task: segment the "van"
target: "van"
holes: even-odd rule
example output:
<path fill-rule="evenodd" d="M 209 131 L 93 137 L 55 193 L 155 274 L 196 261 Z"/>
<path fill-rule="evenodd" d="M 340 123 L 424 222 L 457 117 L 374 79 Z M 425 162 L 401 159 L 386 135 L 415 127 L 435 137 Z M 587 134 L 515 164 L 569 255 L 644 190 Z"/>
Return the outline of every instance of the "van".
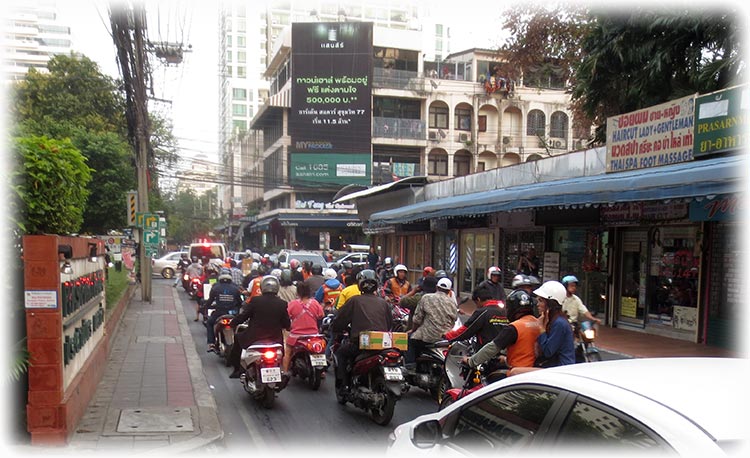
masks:
<path fill-rule="evenodd" d="M 210 242 L 204 242 L 200 243 L 194 243 L 189 246 L 189 257 L 191 260 L 195 257 L 202 261 L 204 258 L 213 259 L 221 259 L 223 262 L 227 256 L 227 251 L 224 243 Z"/>
<path fill-rule="evenodd" d="M 345 250 L 351 252 L 365 252 L 365 253 L 369 252 L 370 246 L 371 245 L 361 244 L 347 244 Z"/>

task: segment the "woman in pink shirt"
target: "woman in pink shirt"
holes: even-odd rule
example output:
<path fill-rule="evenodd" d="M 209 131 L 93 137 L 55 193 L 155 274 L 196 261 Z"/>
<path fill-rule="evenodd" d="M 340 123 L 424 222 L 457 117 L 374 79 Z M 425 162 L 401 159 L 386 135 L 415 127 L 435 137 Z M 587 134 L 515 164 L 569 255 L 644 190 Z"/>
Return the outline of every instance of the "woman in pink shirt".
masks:
<path fill-rule="evenodd" d="M 287 308 L 291 323 L 290 333 L 286 339 L 285 352 L 282 365 L 282 369 L 286 374 L 292 353 L 292 349 L 296 342 L 298 336 L 314 334 L 318 334 L 319 330 L 318 325 L 324 314 L 323 309 L 318 301 L 310 297 L 311 293 L 309 285 L 304 282 L 298 282 L 297 287 L 297 294 L 298 298 L 289 302 Z"/>

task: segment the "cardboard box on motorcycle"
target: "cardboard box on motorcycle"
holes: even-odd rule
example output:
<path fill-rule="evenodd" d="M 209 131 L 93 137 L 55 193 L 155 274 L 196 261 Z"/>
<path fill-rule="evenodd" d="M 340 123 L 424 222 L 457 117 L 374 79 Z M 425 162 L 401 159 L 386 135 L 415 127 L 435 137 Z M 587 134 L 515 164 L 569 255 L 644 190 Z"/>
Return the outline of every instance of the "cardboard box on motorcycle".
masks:
<path fill-rule="evenodd" d="M 404 332 L 392 332 L 370 331 L 362 331 L 359 335 L 359 348 L 362 350 L 380 350 L 390 348 L 396 348 L 400 350 L 406 351 L 408 347 L 408 334 Z"/>

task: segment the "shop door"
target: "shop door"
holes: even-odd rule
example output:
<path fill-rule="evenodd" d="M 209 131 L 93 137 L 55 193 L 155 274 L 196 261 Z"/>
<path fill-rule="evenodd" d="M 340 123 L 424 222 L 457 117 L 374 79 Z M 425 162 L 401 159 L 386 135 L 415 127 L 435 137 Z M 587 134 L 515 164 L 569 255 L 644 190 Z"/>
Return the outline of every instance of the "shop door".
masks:
<path fill-rule="evenodd" d="M 619 254 L 619 269 L 620 273 L 617 287 L 618 291 L 616 304 L 617 321 L 626 324 L 645 327 L 646 280 L 647 274 L 647 248 L 648 232 L 644 230 L 626 230 L 621 233 L 621 240 Z"/>

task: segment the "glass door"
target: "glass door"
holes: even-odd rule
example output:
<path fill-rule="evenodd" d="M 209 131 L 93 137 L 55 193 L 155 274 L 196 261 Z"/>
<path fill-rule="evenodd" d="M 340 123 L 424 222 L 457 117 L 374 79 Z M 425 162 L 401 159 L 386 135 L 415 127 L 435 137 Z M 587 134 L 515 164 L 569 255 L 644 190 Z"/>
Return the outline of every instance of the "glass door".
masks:
<path fill-rule="evenodd" d="M 647 230 L 625 230 L 622 234 L 620 248 L 620 272 L 618 285 L 617 320 L 621 322 L 642 327 L 645 326 L 646 282 L 647 274 Z"/>

